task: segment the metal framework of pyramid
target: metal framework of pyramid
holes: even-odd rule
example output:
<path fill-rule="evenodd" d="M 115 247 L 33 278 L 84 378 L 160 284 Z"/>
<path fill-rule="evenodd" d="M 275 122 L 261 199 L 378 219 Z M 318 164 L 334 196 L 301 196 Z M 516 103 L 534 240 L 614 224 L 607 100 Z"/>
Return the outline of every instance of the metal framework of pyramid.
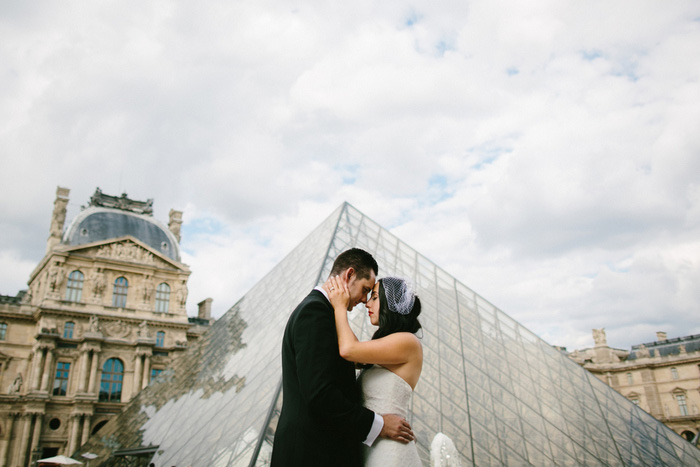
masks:
<path fill-rule="evenodd" d="M 460 453 L 463 465 L 700 465 L 700 451 L 592 375 L 350 205 L 345 202 L 211 327 L 205 336 L 129 404 L 80 450 L 101 455 L 92 465 L 148 465 L 210 467 L 268 465 L 281 401 L 281 340 L 289 313 L 312 288 L 324 281 L 337 254 L 353 246 L 372 252 L 380 266 L 379 276 L 397 275 L 413 279 L 422 302 L 424 368 L 412 400 L 410 418 L 424 465 L 429 465 L 429 444 L 438 431 L 450 436 Z M 352 326 L 361 340 L 369 339 L 373 329 L 362 309 L 350 313 Z M 138 461 L 137 453 L 150 453 Z M 124 455 L 133 453 L 130 462 Z"/>

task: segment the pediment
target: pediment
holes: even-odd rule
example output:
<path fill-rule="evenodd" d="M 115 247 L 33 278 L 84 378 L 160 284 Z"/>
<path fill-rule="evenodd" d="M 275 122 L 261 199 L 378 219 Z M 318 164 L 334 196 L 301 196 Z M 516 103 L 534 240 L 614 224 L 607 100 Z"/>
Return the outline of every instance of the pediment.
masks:
<path fill-rule="evenodd" d="M 107 240 L 88 244 L 71 247 L 64 250 L 68 253 L 77 253 L 93 257 L 97 259 L 101 258 L 134 263 L 169 269 L 184 270 L 183 265 L 171 259 L 137 239 L 131 236 L 126 236 L 120 238 Z"/>

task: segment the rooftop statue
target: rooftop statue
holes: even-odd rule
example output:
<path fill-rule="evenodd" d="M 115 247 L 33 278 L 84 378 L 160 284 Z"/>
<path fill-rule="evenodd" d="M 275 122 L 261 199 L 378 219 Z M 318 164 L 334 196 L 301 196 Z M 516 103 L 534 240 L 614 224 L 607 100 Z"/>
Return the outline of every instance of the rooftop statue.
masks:
<path fill-rule="evenodd" d="M 145 201 L 130 200 L 125 192 L 119 197 L 104 194 L 99 187 L 98 187 L 90 199 L 89 206 L 113 208 L 152 216 L 153 214 L 153 199 L 149 199 Z"/>

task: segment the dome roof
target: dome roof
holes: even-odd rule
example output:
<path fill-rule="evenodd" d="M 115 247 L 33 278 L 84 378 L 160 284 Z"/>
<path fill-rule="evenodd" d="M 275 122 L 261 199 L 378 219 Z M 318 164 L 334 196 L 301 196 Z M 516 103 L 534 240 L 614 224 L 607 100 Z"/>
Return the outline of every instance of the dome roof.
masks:
<path fill-rule="evenodd" d="M 148 215 L 112 208 L 98 207 L 92 206 L 85 209 L 77 216 L 73 220 L 65 232 L 62 240 L 62 244 L 74 246 L 130 235 L 143 242 L 173 260 L 180 261 L 179 245 L 173 234 L 165 225 Z"/>

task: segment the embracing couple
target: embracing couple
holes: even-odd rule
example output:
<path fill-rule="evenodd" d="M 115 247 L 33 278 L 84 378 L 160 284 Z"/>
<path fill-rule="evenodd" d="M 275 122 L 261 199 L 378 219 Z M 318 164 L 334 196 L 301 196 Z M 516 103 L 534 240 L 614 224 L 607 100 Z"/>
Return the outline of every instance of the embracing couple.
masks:
<path fill-rule="evenodd" d="M 335 261 L 328 280 L 320 287 L 315 288 L 293 311 L 286 326 L 282 346 L 283 380 L 283 404 L 275 436 L 271 463 L 273 467 L 292 466 L 421 466 L 410 424 L 406 420 L 410 400 L 421 373 L 423 358 L 422 346 L 415 334 L 421 327 L 417 319 L 421 310 L 420 301 L 406 281 L 395 277 L 377 279 L 378 264 L 368 252 L 354 248 L 340 254 Z M 365 303 L 371 323 L 379 328 L 370 341 L 359 342 L 349 325 L 347 313 L 360 303 Z M 356 382 L 355 376 L 356 364 L 364 368 Z"/>

